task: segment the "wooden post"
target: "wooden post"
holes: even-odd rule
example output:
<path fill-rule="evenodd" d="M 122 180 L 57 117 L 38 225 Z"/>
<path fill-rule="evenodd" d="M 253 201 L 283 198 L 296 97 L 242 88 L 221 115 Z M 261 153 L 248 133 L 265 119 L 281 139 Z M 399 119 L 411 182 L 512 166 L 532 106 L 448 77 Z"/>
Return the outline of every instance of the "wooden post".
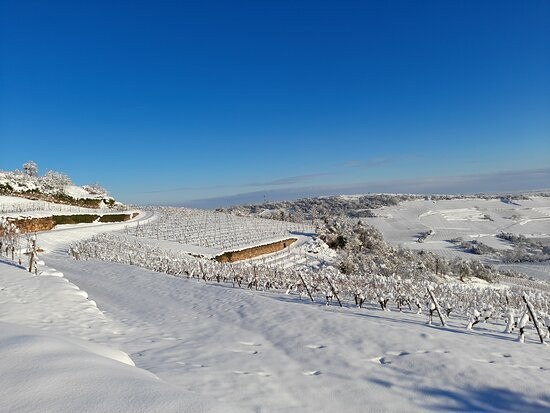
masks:
<path fill-rule="evenodd" d="M 202 262 L 199 261 L 200 268 L 202 275 L 203 280 L 206 282 L 207 282 L 206 277 L 205 271 L 203 267 Z"/>
<path fill-rule="evenodd" d="M 31 240 L 32 246 L 32 250 L 30 256 L 29 267 L 28 271 L 32 274 L 32 270 L 36 252 L 36 239 L 34 236 Z"/>
<path fill-rule="evenodd" d="M 343 307 L 341 302 L 336 291 L 333 286 L 333 285 L 330 280 L 328 276 L 324 277 L 326 278 L 328 282 L 332 292 L 336 298 L 338 302 L 340 307 Z"/>
<path fill-rule="evenodd" d="M 300 272 L 298 272 L 298 275 L 302 282 L 312 302 L 314 302 L 314 300 L 310 291 Z"/>
<path fill-rule="evenodd" d="M 544 338 L 540 329 L 536 315 L 533 308 L 531 304 L 527 299 L 525 292 L 522 296 L 522 297 L 526 305 L 531 317 L 533 321 L 538 334 L 542 345 L 543 343 L 544 345 Z"/>
<path fill-rule="evenodd" d="M 437 301 L 433 293 L 429 287 L 427 287 L 427 289 L 428 293 L 436 308 L 436 310 L 440 319 L 442 326 L 444 326 L 446 325 L 442 315 Z"/>

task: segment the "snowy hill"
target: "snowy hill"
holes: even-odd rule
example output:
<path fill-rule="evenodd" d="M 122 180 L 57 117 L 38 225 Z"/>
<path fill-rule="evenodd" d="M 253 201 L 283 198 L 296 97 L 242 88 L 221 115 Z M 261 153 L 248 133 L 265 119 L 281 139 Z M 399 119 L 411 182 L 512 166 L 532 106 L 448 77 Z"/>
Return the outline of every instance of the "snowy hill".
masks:
<path fill-rule="evenodd" d="M 509 269 L 525 273 L 536 278 L 550 280 L 550 196 L 531 196 L 511 201 L 507 198 L 484 199 L 478 198 L 442 200 L 415 200 L 403 202 L 396 206 L 387 206 L 377 210 L 376 216 L 363 219 L 364 221 L 378 228 L 389 242 L 412 249 L 434 252 L 443 257 L 477 259 L 497 266 L 502 269 Z M 428 234 L 422 242 L 418 242 L 420 234 Z M 479 247 L 478 251 L 472 252 L 474 246 Z"/>
<path fill-rule="evenodd" d="M 429 251 L 447 259 L 477 260 L 500 269 L 523 273 L 541 279 L 550 280 L 550 194 L 542 193 L 516 194 L 440 195 L 376 194 L 322 197 L 251 205 L 236 206 L 225 210 L 231 213 L 248 216 L 258 216 L 275 219 L 283 219 L 294 222 L 318 222 L 327 217 L 366 223 L 380 230 L 386 240 L 393 245 L 417 251 Z"/>
<path fill-rule="evenodd" d="M 38 175 L 38 168 L 34 162 L 30 161 L 24 165 L 24 171 L 0 171 L 0 195 L 5 195 L 23 197 L 34 199 L 40 199 L 46 201 L 83 207 L 98 208 L 102 206 L 107 206 L 112 207 L 116 205 L 115 200 L 98 184 L 79 186 L 73 184 L 69 177 L 62 173 L 54 171 L 48 171 L 42 176 Z"/>

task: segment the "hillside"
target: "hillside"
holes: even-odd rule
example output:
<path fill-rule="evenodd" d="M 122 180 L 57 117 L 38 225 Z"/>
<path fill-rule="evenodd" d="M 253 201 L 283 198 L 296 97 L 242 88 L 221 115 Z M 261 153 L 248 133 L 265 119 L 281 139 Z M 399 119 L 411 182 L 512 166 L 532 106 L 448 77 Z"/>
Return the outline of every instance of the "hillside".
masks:
<path fill-rule="evenodd" d="M 94 184 L 79 186 L 74 184 L 68 176 L 60 172 L 52 171 L 47 171 L 42 177 L 38 173 L 38 167 L 32 160 L 23 165 L 23 171 L 18 170 L 12 171 L 0 171 L 0 195 L 21 197 L 34 200 L 41 200 L 54 203 L 70 205 L 88 208 L 115 207 L 119 204 L 109 195 L 107 191 L 98 184 Z"/>
<path fill-rule="evenodd" d="M 258 216 L 274 219 L 283 219 L 294 222 L 306 222 L 319 228 L 324 226 L 323 219 L 327 217 L 345 222 L 359 222 L 376 227 L 390 244 L 412 250 L 434 253 L 443 258 L 450 259 L 474 260 L 506 270 L 522 273 L 537 278 L 550 280 L 550 196 L 546 193 L 526 193 L 522 194 L 435 195 L 422 196 L 391 194 L 377 194 L 308 198 L 292 201 L 237 206 L 226 209 L 230 213 L 247 216 Z"/>

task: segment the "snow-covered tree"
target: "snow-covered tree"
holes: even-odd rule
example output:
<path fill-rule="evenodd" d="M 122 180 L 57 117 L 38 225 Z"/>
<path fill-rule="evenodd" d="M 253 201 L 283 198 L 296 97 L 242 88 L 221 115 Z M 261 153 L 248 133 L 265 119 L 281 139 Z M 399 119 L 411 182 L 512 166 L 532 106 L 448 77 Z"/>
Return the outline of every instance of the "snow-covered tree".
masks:
<path fill-rule="evenodd" d="M 53 171 L 47 171 L 42 180 L 43 183 L 50 188 L 56 190 L 63 192 L 66 186 L 72 184 L 70 178 L 66 175 L 60 172 Z"/>
<path fill-rule="evenodd" d="M 31 160 L 26 163 L 23 164 L 23 169 L 26 175 L 33 177 L 36 177 L 38 174 L 38 167 L 36 163 Z"/>

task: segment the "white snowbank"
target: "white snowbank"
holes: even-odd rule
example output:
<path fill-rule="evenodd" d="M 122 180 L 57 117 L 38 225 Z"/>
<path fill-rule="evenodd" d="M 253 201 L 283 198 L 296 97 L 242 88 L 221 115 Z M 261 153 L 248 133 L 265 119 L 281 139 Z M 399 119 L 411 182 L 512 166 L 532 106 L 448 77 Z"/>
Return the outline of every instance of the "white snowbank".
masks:
<path fill-rule="evenodd" d="M 161 381 L 151 373 L 117 361 L 125 358 L 104 347 L 69 339 L 49 333 L 12 324 L 0 323 L 0 398 L 3 412 L 56 412 L 176 412 L 225 411 L 206 399 L 171 386 Z"/>

